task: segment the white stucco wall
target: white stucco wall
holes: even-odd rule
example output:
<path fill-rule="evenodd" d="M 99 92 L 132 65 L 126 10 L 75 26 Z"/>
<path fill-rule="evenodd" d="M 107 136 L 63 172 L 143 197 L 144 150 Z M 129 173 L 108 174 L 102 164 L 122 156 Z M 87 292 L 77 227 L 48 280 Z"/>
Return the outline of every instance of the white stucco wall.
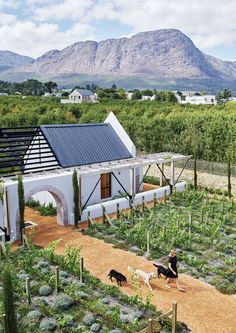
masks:
<path fill-rule="evenodd" d="M 126 132 L 118 120 L 115 116 L 113 112 L 110 112 L 110 113 L 104 122 L 106 123 L 110 123 L 111 125 L 118 135 L 128 150 L 132 155 L 134 157 L 136 157 L 136 149 L 134 144 L 131 140 Z"/>
<path fill-rule="evenodd" d="M 49 192 L 53 194 L 53 200 L 55 203 L 55 197 L 63 198 L 60 202 L 62 201 L 65 209 L 65 218 L 66 224 L 74 224 L 73 215 L 73 197 L 72 176 L 72 172 L 69 171 L 61 174 L 36 175 L 29 178 L 27 177 L 23 178 L 25 198 L 27 201 L 31 196 L 43 203 L 51 202 L 52 198 Z M 16 221 L 18 214 L 18 204 L 17 181 L 9 181 L 5 183 L 8 194 L 8 203 L 9 219 L 11 227 L 11 238 L 15 238 L 17 233 L 16 226 Z M 101 185 L 100 182 L 86 205 L 92 205 L 110 200 L 125 192 L 113 176 L 111 182 L 111 197 L 103 200 L 101 198 Z M 88 175 L 82 177 L 82 204 L 84 205 L 98 180 L 99 180 L 100 175 Z M 129 194 L 130 188 L 130 169 L 123 169 L 120 171 L 113 172 Z M 136 188 L 136 184 L 134 184 L 134 188 Z"/>

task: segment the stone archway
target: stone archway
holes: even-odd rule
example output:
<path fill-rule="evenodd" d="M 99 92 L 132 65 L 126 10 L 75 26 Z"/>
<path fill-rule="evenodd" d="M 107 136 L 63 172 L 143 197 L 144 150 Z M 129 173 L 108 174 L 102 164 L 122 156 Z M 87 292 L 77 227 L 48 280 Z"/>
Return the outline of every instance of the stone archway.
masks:
<path fill-rule="evenodd" d="M 64 226 L 68 225 L 68 207 L 64 194 L 55 187 L 54 186 L 46 185 L 42 185 L 35 188 L 30 191 L 25 193 L 25 202 L 31 197 L 39 192 L 41 192 L 45 191 L 50 193 L 53 197 L 56 203 L 57 215 L 57 223 L 60 225 Z M 21 234 L 20 233 L 20 225 L 19 221 L 20 221 L 19 209 L 18 207 L 16 217 L 17 235 Z"/>

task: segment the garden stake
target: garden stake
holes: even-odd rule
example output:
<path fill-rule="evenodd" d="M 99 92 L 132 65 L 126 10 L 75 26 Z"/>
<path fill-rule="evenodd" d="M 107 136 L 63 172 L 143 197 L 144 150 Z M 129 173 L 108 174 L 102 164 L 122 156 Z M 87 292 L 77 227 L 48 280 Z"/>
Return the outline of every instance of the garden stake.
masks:
<path fill-rule="evenodd" d="M 143 213 L 145 209 L 145 199 L 143 195 L 142 197 L 142 209 Z"/>
<path fill-rule="evenodd" d="M 154 209 L 156 207 L 157 201 L 157 196 L 155 192 L 154 194 L 153 200 L 154 204 Z"/>
<path fill-rule="evenodd" d="M 191 237 L 192 221 L 192 215 L 190 212 L 189 219 L 189 237 Z"/>
<path fill-rule="evenodd" d="M 59 290 L 59 268 L 57 265 L 55 268 L 55 293 L 58 294 Z"/>
<path fill-rule="evenodd" d="M 214 222 L 215 212 L 215 208 L 216 207 L 212 206 L 212 219 Z"/>
<path fill-rule="evenodd" d="M 176 333 L 177 319 L 177 304 L 175 301 L 172 305 L 172 333 Z"/>
<path fill-rule="evenodd" d="M 148 324 L 147 333 L 153 333 L 153 320 L 152 319 L 148 319 Z"/>
<path fill-rule="evenodd" d="M 119 203 L 117 203 L 116 207 L 117 205 L 117 219 L 121 218 L 120 217 L 120 212 Z"/>
<path fill-rule="evenodd" d="M 89 229 L 91 226 L 90 215 L 90 211 L 88 211 L 87 217 L 88 225 Z"/>
<path fill-rule="evenodd" d="M 83 283 L 83 278 L 84 264 L 84 259 L 82 256 L 80 259 L 80 282 Z"/>
<path fill-rule="evenodd" d="M 28 276 L 26 279 L 26 292 L 28 304 L 31 304 L 31 300 L 30 285 L 30 279 Z"/>
<path fill-rule="evenodd" d="M 3 314 L 2 318 L 3 324 L 3 332 L 6 333 L 7 333 L 7 325 L 6 314 Z"/>
<path fill-rule="evenodd" d="M 164 203 L 166 203 L 167 199 L 166 190 L 164 190 Z"/>
<path fill-rule="evenodd" d="M 222 202 L 222 213 L 224 213 L 224 202 Z"/>
<path fill-rule="evenodd" d="M 201 209 L 201 223 L 203 223 L 204 219 L 204 211 L 205 210 Z"/>
<path fill-rule="evenodd" d="M 150 248 L 150 233 L 151 232 L 147 231 L 147 256 L 149 256 Z"/>
<path fill-rule="evenodd" d="M 102 219 L 104 225 L 106 222 L 105 212 L 105 208 L 102 204 Z"/>

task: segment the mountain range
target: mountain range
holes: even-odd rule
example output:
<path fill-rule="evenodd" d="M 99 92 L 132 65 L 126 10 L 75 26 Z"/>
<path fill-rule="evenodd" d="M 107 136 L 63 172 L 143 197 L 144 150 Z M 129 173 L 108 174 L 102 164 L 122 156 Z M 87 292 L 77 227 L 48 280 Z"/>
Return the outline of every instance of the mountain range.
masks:
<path fill-rule="evenodd" d="M 75 84 L 94 83 L 104 86 L 116 83 L 127 88 L 141 88 L 154 87 L 158 89 L 193 88 L 194 86 L 212 91 L 226 86 L 230 88 L 235 87 L 236 79 L 236 61 L 224 61 L 205 54 L 196 47 L 190 38 L 177 29 L 164 29 L 139 33 L 128 38 L 110 39 L 98 42 L 94 41 L 78 42 L 61 50 L 51 50 L 37 59 L 18 55 L 8 51 L 0 51 L 0 79 L 15 81 L 20 81 L 30 78 L 36 78 L 43 81 L 51 79 L 65 86 L 71 86 Z"/>

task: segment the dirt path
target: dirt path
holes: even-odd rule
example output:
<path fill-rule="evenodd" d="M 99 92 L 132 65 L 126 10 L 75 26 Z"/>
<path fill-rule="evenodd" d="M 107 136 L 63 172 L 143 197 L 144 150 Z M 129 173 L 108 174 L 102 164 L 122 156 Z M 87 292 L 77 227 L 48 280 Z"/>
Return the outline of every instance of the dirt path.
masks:
<path fill-rule="evenodd" d="M 152 303 L 159 309 L 165 311 L 169 310 L 173 301 L 177 301 L 178 305 L 178 319 L 184 322 L 191 328 L 193 333 L 236 333 L 236 295 L 231 296 L 220 294 L 216 289 L 209 285 L 186 275 L 180 274 L 180 281 L 186 292 L 182 293 L 177 290 L 174 284 L 172 289 L 165 288 L 165 279 L 156 279 L 151 283 L 155 291 Z M 34 239 L 35 243 L 42 246 L 46 246 L 52 241 L 58 239 L 62 239 L 57 249 L 57 254 L 62 254 L 67 243 L 71 242 L 71 245 L 81 247 L 81 254 L 84 258 L 86 268 L 93 275 L 97 277 L 104 283 L 111 284 L 107 277 L 108 272 L 112 268 L 116 269 L 126 275 L 129 283 L 122 287 L 122 291 L 130 295 L 135 295 L 134 289 L 131 285 L 131 277 L 127 269 L 128 264 L 135 268 L 139 268 L 147 272 L 153 271 L 153 267 L 152 262 L 148 261 L 129 252 L 112 248 L 112 245 L 88 236 L 84 236 L 79 232 L 68 227 L 63 227 L 57 226 L 54 217 L 42 217 L 32 210 L 27 209 L 26 218 L 39 224 Z M 144 296 L 148 294 L 148 288 L 142 284 L 142 288 Z"/>
<path fill-rule="evenodd" d="M 201 186 L 205 186 L 219 189 L 228 191 L 227 190 L 227 176 L 218 175 L 200 172 L 197 172 L 198 178 L 198 184 Z M 184 180 L 188 182 L 193 183 L 193 170 L 184 170 L 183 174 L 181 176 L 180 180 Z M 148 171 L 148 175 L 156 177 L 159 177 L 160 173 L 156 166 L 151 166 L 150 170 Z M 233 194 L 236 195 L 236 177 L 231 177 L 232 191 Z M 182 169 L 176 168 L 175 171 L 175 177 L 178 177 Z M 165 166 L 165 172 L 168 177 L 169 177 L 169 167 Z"/>

